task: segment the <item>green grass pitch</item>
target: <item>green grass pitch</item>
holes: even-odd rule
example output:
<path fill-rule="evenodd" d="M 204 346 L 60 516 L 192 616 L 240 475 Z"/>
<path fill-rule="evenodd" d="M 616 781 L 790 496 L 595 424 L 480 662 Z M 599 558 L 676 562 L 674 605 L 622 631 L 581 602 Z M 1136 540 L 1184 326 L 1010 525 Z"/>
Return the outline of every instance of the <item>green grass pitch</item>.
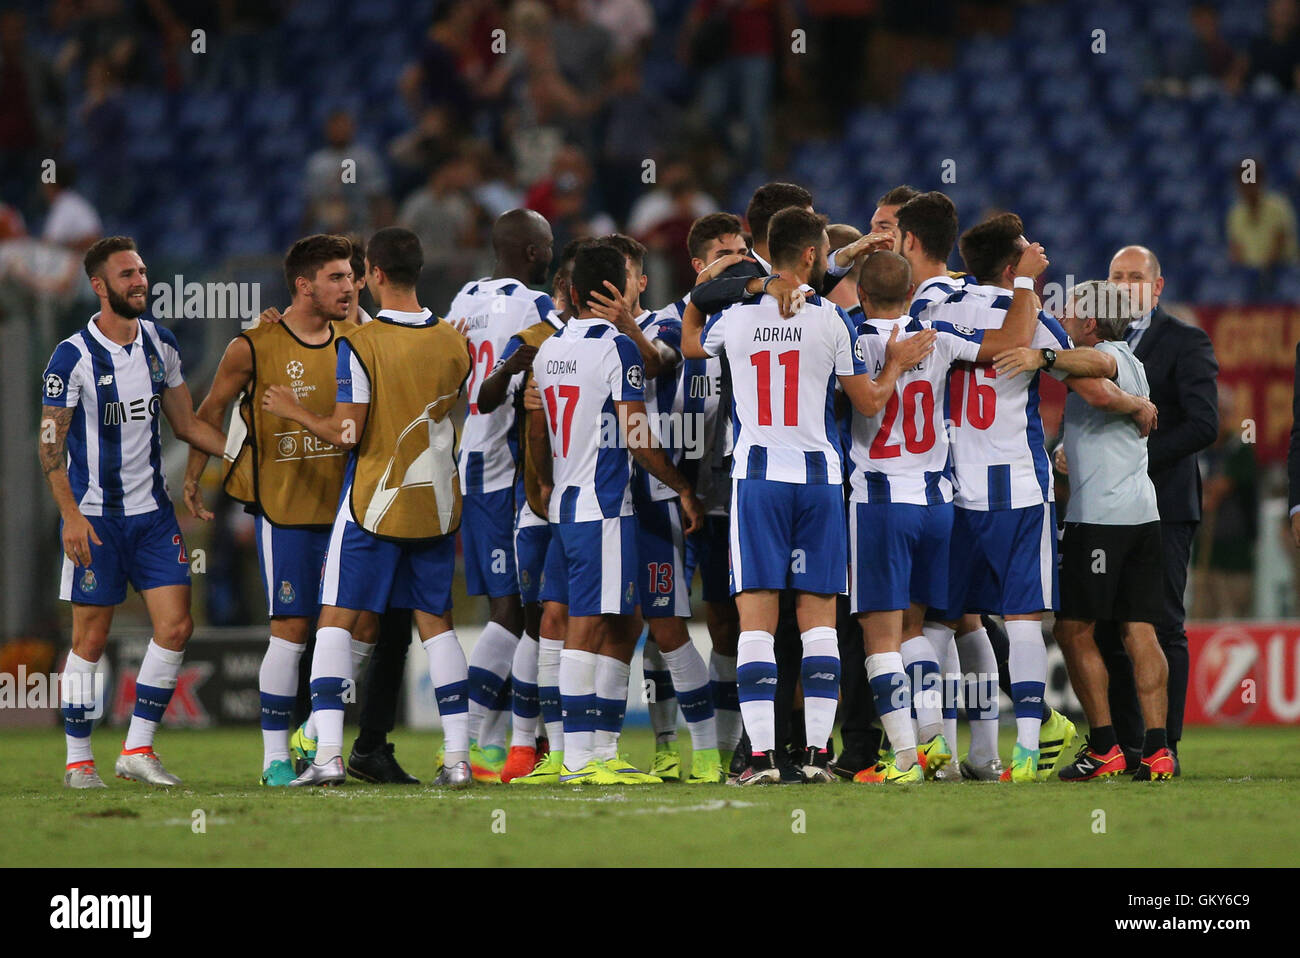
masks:
<path fill-rule="evenodd" d="M 532 866 L 773 866 L 1258 866 L 1295 865 L 1300 844 L 1300 778 L 1296 771 L 1295 729 L 1192 729 L 1181 750 L 1188 773 L 1171 783 L 1143 784 L 1123 779 L 1077 785 L 928 784 L 908 789 L 852 785 L 737 787 L 669 785 L 598 789 L 478 786 L 463 792 L 365 785 L 352 780 L 341 788 L 301 790 L 259 788 L 260 735 L 252 729 L 160 732 L 159 753 L 186 784 L 169 792 L 111 778 L 119 732 L 97 732 L 94 748 L 107 791 L 73 792 L 61 786 L 63 747 L 61 731 L 5 730 L 0 736 L 0 822 L 4 823 L 0 866 Z M 400 761 L 421 780 L 431 780 L 438 734 L 400 731 L 393 736 Z M 628 756 L 645 763 L 652 748 L 649 731 L 635 730 L 624 736 Z M 1004 731 L 1003 756 L 1010 752 L 1009 729 Z M 689 769 L 689 746 L 683 741 L 683 765 Z M 207 827 L 195 832 L 198 809 Z"/>

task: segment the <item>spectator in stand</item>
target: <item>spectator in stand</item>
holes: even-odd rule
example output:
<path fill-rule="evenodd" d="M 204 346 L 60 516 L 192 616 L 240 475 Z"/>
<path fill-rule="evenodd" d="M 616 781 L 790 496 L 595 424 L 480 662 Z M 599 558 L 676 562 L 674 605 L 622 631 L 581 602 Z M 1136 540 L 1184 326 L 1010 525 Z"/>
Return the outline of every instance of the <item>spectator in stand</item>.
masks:
<path fill-rule="evenodd" d="M 1201 524 L 1192 563 L 1194 585 L 1192 615 L 1196 619 L 1246 618 L 1252 615 L 1256 540 L 1258 531 L 1259 492 L 1254 444 L 1243 441 L 1240 415 L 1235 410 L 1235 397 L 1232 388 L 1219 384 L 1219 434 L 1214 444 L 1200 454 L 1200 462 L 1204 480 L 1204 500 Z"/>
<path fill-rule="evenodd" d="M 1219 84 L 1233 92 L 1238 92 L 1248 65 L 1247 59 L 1234 48 L 1222 34 L 1219 12 L 1212 2 L 1195 2 L 1187 13 L 1192 35 L 1184 41 L 1171 43 L 1162 52 L 1156 51 L 1154 55 L 1163 62 L 1162 72 L 1166 91 L 1176 95 Z"/>
<path fill-rule="evenodd" d="M 699 217 L 718 211 L 718 205 L 710 196 L 698 189 L 692 170 L 685 162 L 667 162 L 661 172 L 659 185 L 640 199 L 634 207 L 628 221 L 628 231 L 650 249 L 663 256 L 670 268 L 673 290 L 686 290 L 693 286 L 697 277 L 686 244 L 692 226 Z"/>
<path fill-rule="evenodd" d="M 396 225 L 410 229 L 419 238 L 426 264 L 435 265 L 438 259 L 460 249 L 473 248 L 481 244 L 483 220 L 471 196 L 471 192 L 478 183 L 478 170 L 467 149 L 459 149 L 435 168 L 429 176 L 427 185 L 408 196 L 398 211 Z"/>
<path fill-rule="evenodd" d="M 327 145 L 317 150 L 308 158 L 305 175 L 304 233 L 357 233 L 368 235 L 392 222 L 392 204 L 389 194 L 388 174 L 378 155 L 366 145 L 355 142 L 355 125 L 351 114 L 345 110 L 335 110 L 328 117 L 325 129 Z M 354 164 L 345 168 L 345 162 Z"/>
<path fill-rule="evenodd" d="M 524 207 L 537 211 L 551 223 L 556 248 L 561 248 L 572 239 L 615 232 L 616 224 L 608 214 L 591 208 L 590 199 L 591 167 L 580 149 L 572 145 L 566 145 L 557 152 L 550 174 L 533 184 L 525 196 Z"/>
<path fill-rule="evenodd" d="M 629 209 L 636 199 L 638 207 L 647 196 L 662 194 L 657 188 L 646 194 L 645 161 L 657 155 L 662 145 L 675 142 L 677 138 L 678 112 L 668 101 L 645 88 L 640 63 L 633 57 L 616 59 L 601 119 L 602 134 L 599 161 L 599 180 L 606 208 L 620 223 L 629 217 Z M 629 220 L 628 233 L 645 232 L 651 224 L 641 223 L 640 228 Z M 667 169 L 658 170 L 658 178 L 662 184 L 669 173 Z M 666 196 L 661 196 L 660 209 L 666 206 Z"/>
<path fill-rule="evenodd" d="M 787 83 L 798 83 L 798 74 L 789 39 L 796 24 L 791 0 L 697 0 L 689 13 L 681 39 L 682 57 L 698 74 L 699 103 L 708 129 L 726 140 L 749 170 L 759 169 L 765 161 L 769 136 L 769 120 L 778 57 L 784 68 Z"/>
<path fill-rule="evenodd" d="M 42 241 L 65 248 L 76 253 L 83 253 L 103 235 L 102 223 L 98 214 L 90 202 L 71 188 L 75 179 L 75 172 L 69 163 L 56 164 L 56 182 L 43 184 L 43 190 L 49 209 L 42 232 Z"/>
<path fill-rule="evenodd" d="M 649 0 L 581 0 L 589 18 L 607 31 L 612 39 L 614 54 L 619 57 L 644 52 L 653 36 L 655 28 L 655 14 Z"/>
<path fill-rule="evenodd" d="M 1266 17 L 1266 33 L 1251 44 L 1248 57 L 1247 83 L 1273 85 L 1285 91 L 1300 89 L 1300 11 L 1297 7 L 1297 0 L 1270 0 Z"/>
<path fill-rule="evenodd" d="M 399 81 L 399 87 L 412 111 L 422 115 L 425 108 L 440 107 L 457 129 L 468 130 L 472 125 L 477 103 L 498 98 L 511 73 L 507 63 L 514 61 L 508 44 L 505 58 L 494 52 L 492 30 L 500 25 L 490 0 L 450 0 L 438 5 L 417 61 L 407 67 Z"/>
<path fill-rule="evenodd" d="M 1257 162 L 1254 175 L 1249 182 L 1239 180 L 1237 186 L 1239 197 L 1227 216 L 1227 233 L 1230 261 L 1256 271 L 1258 295 L 1268 296 L 1272 290 L 1275 270 L 1281 266 L 1296 263 L 1298 258 L 1296 214 L 1290 200 L 1281 192 L 1264 190 L 1264 167 Z"/>
<path fill-rule="evenodd" d="M 52 66 L 27 39 L 25 15 L 21 11 L 11 10 L 0 13 L 0 182 L 6 183 L 6 198 L 14 202 L 29 216 L 37 212 L 37 184 L 41 158 L 51 154 L 59 144 L 59 120 L 62 104 L 62 92 Z"/>
<path fill-rule="evenodd" d="M 455 146 L 457 127 L 452 113 L 446 103 L 424 107 L 417 125 L 390 141 L 387 153 L 393 169 L 393 194 L 399 196 L 405 196 L 424 183 L 429 173 Z"/>
<path fill-rule="evenodd" d="M 579 0 L 553 0 L 554 16 L 551 26 L 551 35 L 557 65 L 564 79 L 578 90 L 588 95 L 596 93 L 603 85 L 606 79 L 609 55 L 613 46 L 613 38 L 607 29 L 592 20 L 586 5 Z"/>

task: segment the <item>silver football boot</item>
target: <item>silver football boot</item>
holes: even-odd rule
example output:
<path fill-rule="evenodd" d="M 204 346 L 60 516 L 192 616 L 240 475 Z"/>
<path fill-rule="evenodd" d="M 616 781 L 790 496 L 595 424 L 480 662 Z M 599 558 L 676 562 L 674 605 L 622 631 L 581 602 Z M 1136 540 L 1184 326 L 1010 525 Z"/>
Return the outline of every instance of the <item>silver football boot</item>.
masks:
<path fill-rule="evenodd" d="M 96 768 L 93 763 L 76 765 L 66 770 L 64 782 L 66 787 L 78 789 L 102 789 L 107 787 L 98 774 Z"/>
<path fill-rule="evenodd" d="M 978 781 L 989 781 L 996 782 L 1000 780 L 1004 767 L 1001 759 L 995 757 L 987 762 L 976 765 L 967 759 L 963 759 L 960 763 L 960 770 L 962 778 Z"/>
<path fill-rule="evenodd" d="M 115 765 L 115 773 L 118 778 L 142 782 L 147 784 L 170 787 L 182 784 L 181 779 L 166 770 L 154 751 L 148 751 L 120 754 Z"/>
<path fill-rule="evenodd" d="M 471 770 L 467 761 L 461 761 L 452 766 L 443 766 L 432 784 L 436 787 L 448 787 L 458 789 L 462 789 L 470 787 L 473 781 Z"/>
<path fill-rule="evenodd" d="M 308 765 L 305 770 L 292 781 L 288 783 L 288 787 L 314 786 L 313 785 L 327 786 L 342 785 L 346 779 L 346 774 L 341 754 L 322 764 L 313 763 Z"/>
<path fill-rule="evenodd" d="M 934 778 L 934 782 L 946 783 L 961 782 L 963 779 L 963 773 L 957 762 L 951 762 L 936 771 Z"/>

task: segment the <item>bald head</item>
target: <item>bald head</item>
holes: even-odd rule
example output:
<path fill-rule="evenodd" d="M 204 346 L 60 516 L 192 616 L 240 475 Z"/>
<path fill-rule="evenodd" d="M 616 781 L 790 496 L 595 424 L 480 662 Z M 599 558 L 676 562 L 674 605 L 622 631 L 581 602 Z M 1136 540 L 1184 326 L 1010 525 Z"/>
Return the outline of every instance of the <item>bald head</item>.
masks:
<path fill-rule="evenodd" d="M 1126 290 L 1134 319 L 1152 311 L 1158 303 L 1164 284 L 1159 261 L 1151 249 L 1138 245 L 1128 245 L 1116 252 L 1111 261 L 1108 276 L 1110 282 L 1123 286 Z"/>
<path fill-rule="evenodd" d="M 502 213 L 493 224 L 491 240 L 497 263 L 497 278 L 511 277 L 519 279 L 530 285 L 544 283 L 552 256 L 553 235 L 550 225 L 542 215 L 530 209 L 516 208 Z"/>
<path fill-rule="evenodd" d="M 870 307 L 872 318 L 892 318 L 907 304 L 911 286 L 911 269 L 906 259 L 896 253 L 886 250 L 879 250 L 868 255 L 863 263 L 859 281 L 860 295 Z"/>

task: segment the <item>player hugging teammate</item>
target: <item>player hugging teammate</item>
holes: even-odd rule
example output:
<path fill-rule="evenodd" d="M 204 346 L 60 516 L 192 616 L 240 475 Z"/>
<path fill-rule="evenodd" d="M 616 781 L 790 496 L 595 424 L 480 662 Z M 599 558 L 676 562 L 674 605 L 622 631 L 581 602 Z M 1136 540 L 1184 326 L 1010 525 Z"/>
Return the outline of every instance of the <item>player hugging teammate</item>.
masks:
<path fill-rule="evenodd" d="M 807 190 L 778 182 L 759 188 L 745 218 L 717 212 L 696 221 L 686 243 L 698 278 L 690 293 L 660 310 L 644 307 L 646 248 L 622 234 L 572 242 L 561 254 L 551 296 L 538 292 L 552 261 L 551 227 L 537 212 L 510 209 L 493 224 L 494 273 L 464 286 L 441 318 L 415 299 L 423 253 L 409 230 L 381 229 L 365 247 L 365 281 L 381 307 L 375 321 L 356 326 L 352 246 L 340 236 L 305 237 L 285 258 L 292 308 L 232 340 L 197 416 L 184 386 L 175 339 L 145 319 L 145 266 L 128 238 L 100 241 L 85 259 L 102 310 L 55 351 L 45 375 L 42 461 L 63 518 L 63 598 L 73 602 L 73 644 L 63 690 L 69 787 L 102 787 L 88 742 L 96 701 L 89 682 L 128 580 L 142 592 L 156 631 L 137 680 L 137 704 L 116 771 L 121 777 L 175 785 L 151 748 L 190 630 L 185 552 L 161 469 L 158 411 L 192 447 L 184 498 L 196 516 L 208 516 L 196 489 L 207 456 L 227 453 L 226 491 L 254 511 L 272 633 L 261 674 L 264 785 L 342 784 L 343 704 L 375 641 L 377 615 L 411 609 L 446 734 L 435 785 L 637 785 L 683 781 L 756 785 L 785 781 L 895 784 L 962 780 L 1043 781 L 1077 736 L 1072 723 L 1047 705 L 1042 614 L 1057 609 L 1056 512 L 1037 399 L 1040 370 L 1069 381 L 1073 416 L 1130 450 L 1106 468 L 1137 469 L 1153 417 L 1136 359 L 1111 347 L 1078 350 L 1033 292 L 1048 259 L 1012 213 L 995 216 L 959 236 L 965 274 L 948 273 L 958 214 L 947 196 L 899 187 L 883 196 L 865 236 L 850 228 L 836 251 Z M 889 742 L 860 766 L 837 768 L 833 735 L 844 669 L 866 666 L 853 709 L 877 720 Z M 640 764 L 621 747 L 633 652 L 644 634 L 643 667 L 657 749 Z M 489 596 L 489 621 L 466 659 L 451 617 L 456 532 L 461 533 L 469 594 Z M 290 713 L 312 620 L 311 720 L 294 735 L 301 766 L 290 765 Z M 1005 770 L 996 749 L 999 671 L 1015 708 L 1016 744 Z M 1079 780 L 1118 763 L 1104 727 L 1064 777 Z M 691 638 L 689 592 L 698 569 L 712 648 L 706 660 Z M 1076 682 L 1092 672 L 1091 648 L 1077 627 L 1061 627 Z M 1168 772 L 1154 704 L 1149 778 Z M 980 617 L 1002 616 L 1009 641 L 1000 656 Z M 679 714 L 691 736 L 692 762 L 684 771 L 676 743 Z M 956 741 L 959 700 L 971 725 L 964 759 Z M 1103 317 L 1112 341 L 1128 320 L 1124 307 Z M 1141 641 L 1145 675 L 1160 676 L 1151 641 Z M 852 613 L 861 625 L 863 646 L 842 643 Z M 229 442 L 219 426 L 234 400 L 240 405 Z M 451 416 L 463 392 L 468 412 L 460 430 Z M 1106 603 L 1072 604 L 1082 620 Z"/>

